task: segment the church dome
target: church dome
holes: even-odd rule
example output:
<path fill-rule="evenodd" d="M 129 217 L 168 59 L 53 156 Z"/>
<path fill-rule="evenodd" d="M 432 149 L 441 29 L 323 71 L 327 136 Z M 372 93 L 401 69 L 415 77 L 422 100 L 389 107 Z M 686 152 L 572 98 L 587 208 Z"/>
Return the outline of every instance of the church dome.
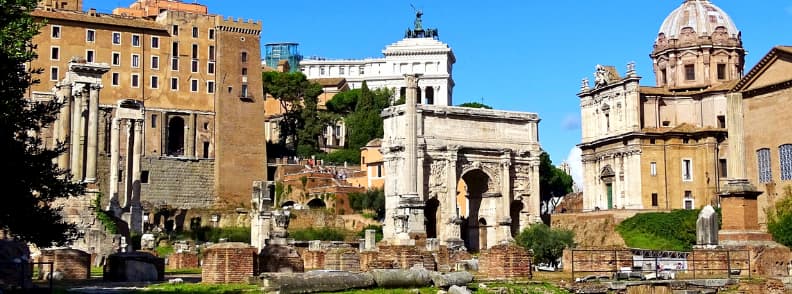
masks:
<path fill-rule="evenodd" d="M 729 39 L 736 40 L 740 39 L 740 33 L 736 26 L 730 17 L 721 9 L 707 0 L 685 0 L 683 4 L 669 15 L 665 20 L 659 30 L 657 42 L 663 44 L 666 40 L 675 39 L 681 40 L 688 39 L 692 41 L 701 37 L 710 37 L 713 41 Z"/>

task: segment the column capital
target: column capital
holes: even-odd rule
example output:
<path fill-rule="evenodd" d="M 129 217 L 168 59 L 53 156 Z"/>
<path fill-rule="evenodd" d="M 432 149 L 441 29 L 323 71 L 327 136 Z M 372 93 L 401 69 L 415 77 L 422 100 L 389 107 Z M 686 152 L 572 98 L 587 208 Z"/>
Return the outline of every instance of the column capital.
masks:
<path fill-rule="evenodd" d="M 103 88 L 103 84 L 100 82 L 96 82 L 98 83 L 93 83 L 89 85 L 90 90 L 101 90 Z"/>

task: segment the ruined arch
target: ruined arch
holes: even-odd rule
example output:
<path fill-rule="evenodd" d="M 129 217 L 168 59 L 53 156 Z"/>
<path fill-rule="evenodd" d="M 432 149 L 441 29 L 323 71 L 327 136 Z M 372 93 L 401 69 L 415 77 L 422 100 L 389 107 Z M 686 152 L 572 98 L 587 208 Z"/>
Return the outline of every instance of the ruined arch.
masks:
<path fill-rule="evenodd" d="M 424 209 L 426 226 L 427 238 L 438 238 L 438 228 L 441 224 L 439 223 L 440 219 L 439 214 L 440 201 L 435 197 L 434 197 L 426 201 L 425 207 Z"/>
<path fill-rule="evenodd" d="M 305 205 L 310 209 L 322 209 L 327 207 L 325 201 L 319 198 L 314 198 Z"/>
<path fill-rule="evenodd" d="M 491 177 L 483 170 L 479 168 L 475 168 L 462 173 L 461 180 L 464 184 L 464 203 L 457 204 L 464 209 L 461 215 L 463 222 L 461 236 L 465 246 L 470 252 L 477 252 L 486 247 L 487 230 L 486 217 L 490 215 L 491 211 L 482 211 L 482 206 L 489 203 L 488 192 L 491 188 Z"/>

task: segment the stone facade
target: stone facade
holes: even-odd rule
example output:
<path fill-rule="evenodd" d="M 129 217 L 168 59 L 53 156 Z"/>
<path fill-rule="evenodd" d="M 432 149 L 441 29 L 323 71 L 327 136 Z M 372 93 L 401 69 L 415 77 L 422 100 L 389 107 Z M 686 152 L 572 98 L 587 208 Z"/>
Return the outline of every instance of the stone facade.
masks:
<path fill-rule="evenodd" d="M 685 1 L 679 8 L 670 14 L 661 27 L 651 56 L 656 77 L 656 87 L 640 86 L 634 63 L 628 64 L 625 77 L 621 77 L 614 67 L 597 65 L 593 87 L 585 77 L 579 93 L 581 110 L 582 139 L 581 144 L 584 175 L 584 210 L 611 209 L 694 209 L 718 202 L 714 195 L 727 178 L 726 93 L 742 76 L 745 52 L 742 46 L 740 33 L 727 14 L 708 1 Z"/>
<path fill-rule="evenodd" d="M 470 250 L 476 251 L 510 240 L 513 234 L 532 223 L 539 221 L 539 156 L 541 151 L 538 139 L 538 115 L 529 113 L 418 104 L 414 124 L 416 133 L 416 173 L 407 173 L 411 167 L 409 151 L 410 134 L 408 109 L 404 106 L 390 107 L 383 112 L 385 129 L 382 147 L 387 177 L 385 182 L 386 204 L 386 214 L 384 230 L 385 240 L 391 242 L 399 232 L 399 225 L 395 220 L 404 194 L 417 192 L 417 200 L 427 206 L 423 210 L 427 220 L 426 237 L 439 239 L 441 245 L 456 246 L 463 244 Z M 464 183 L 463 189 L 458 189 L 460 183 Z M 409 175 L 415 175 L 413 183 Z"/>
<path fill-rule="evenodd" d="M 495 246 L 483 251 L 479 259 L 480 265 L 479 274 L 489 279 L 503 279 L 507 280 L 522 279 L 532 279 L 532 265 L 533 255 L 527 250 L 515 244 L 503 244 Z"/>
<path fill-rule="evenodd" d="M 202 283 L 217 284 L 239 283 L 246 282 L 248 278 L 254 275 L 257 266 L 256 249 L 246 244 L 240 243 L 222 243 L 207 247 L 204 252 L 202 268 Z"/>

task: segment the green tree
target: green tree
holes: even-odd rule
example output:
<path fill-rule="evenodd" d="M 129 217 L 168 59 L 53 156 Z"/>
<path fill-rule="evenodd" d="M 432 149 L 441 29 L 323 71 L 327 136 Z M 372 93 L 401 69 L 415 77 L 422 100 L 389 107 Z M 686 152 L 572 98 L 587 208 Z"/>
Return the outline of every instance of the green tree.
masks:
<path fill-rule="evenodd" d="M 548 153 L 543 152 L 540 156 L 539 176 L 540 178 L 540 198 L 543 202 L 548 201 L 554 197 L 560 197 L 572 192 L 573 178 L 564 171 L 554 166 Z"/>
<path fill-rule="evenodd" d="M 379 89 L 372 92 L 364 81 L 357 99 L 354 112 L 346 116 L 345 123 L 347 127 L 348 141 L 347 145 L 349 149 L 358 150 L 366 145 L 371 140 L 377 138 L 382 138 L 384 132 L 383 125 L 383 119 L 380 115 L 383 109 L 389 105 L 388 100 L 391 95 L 389 91 Z"/>
<path fill-rule="evenodd" d="M 788 247 L 792 247 L 792 187 L 786 186 L 784 189 L 783 197 L 773 205 L 766 209 L 768 231 L 773 237 L 775 241 Z"/>
<path fill-rule="evenodd" d="M 517 244 L 527 249 L 533 250 L 534 264 L 544 263 L 554 266 L 558 265 L 558 259 L 562 257 L 564 248 L 574 246 L 574 233 L 568 230 L 552 229 L 548 226 L 542 223 L 538 223 L 530 226 L 522 231 L 516 238 Z"/>
<path fill-rule="evenodd" d="M 482 103 L 476 102 L 466 102 L 459 105 L 457 106 L 462 107 L 475 108 L 490 109 L 494 109 L 490 106 Z"/>
<path fill-rule="evenodd" d="M 351 208 L 358 212 L 365 210 L 371 210 L 375 212 L 377 216 L 377 219 L 382 219 L 385 215 L 385 197 L 384 190 L 380 189 L 370 189 L 365 192 L 359 193 L 350 193 L 348 196 Z"/>
<path fill-rule="evenodd" d="M 85 186 L 72 182 L 68 171 L 57 168 L 53 161 L 60 154 L 66 151 L 65 144 L 60 144 L 52 149 L 44 148 L 41 138 L 37 136 L 44 127 L 52 123 L 62 105 L 56 101 L 45 103 L 36 103 L 24 98 L 25 93 L 31 84 L 37 83 L 33 76 L 42 70 L 26 71 L 24 64 L 37 57 L 30 42 L 41 26 L 29 15 L 37 5 L 37 0 L 0 0 L 0 20 L 0 102 L 0 154 L 4 155 L 4 176 L 0 178 L 0 184 L 3 188 L 2 199 L 0 206 L 0 229 L 7 230 L 18 239 L 46 247 L 54 244 L 61 245 L 76 235 L 75 225 L 66 223 L 60 214 L 60 210 L 51 206 L 54 199 L 83 194 Z"/>
<path fill-rule="evenodd" d="M 310 81 L 300 72 L 283 73 L 279 72 L 263 72 L 262 75 L 264 92 L 279 100 L 284 113 L 279 126 L 280 140 L 293 154 L 299 152 L 308 153 L 318 150 L 318 135 L 321 134 L 322 123 L 317 111 L 318 96 L 323 92 L 320 85 Z"/>

